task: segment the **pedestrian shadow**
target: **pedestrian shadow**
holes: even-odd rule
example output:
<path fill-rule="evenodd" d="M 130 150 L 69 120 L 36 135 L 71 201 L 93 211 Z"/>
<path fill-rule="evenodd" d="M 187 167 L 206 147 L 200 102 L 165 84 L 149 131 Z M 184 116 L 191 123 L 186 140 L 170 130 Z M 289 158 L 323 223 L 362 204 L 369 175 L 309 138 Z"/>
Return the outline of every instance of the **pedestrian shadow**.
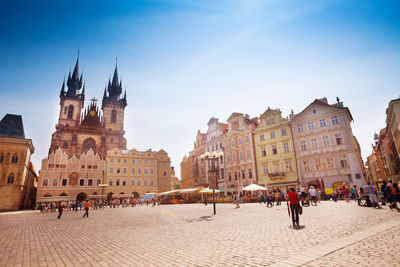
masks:
<path fill-rule="evenodd" d="M 208 216 L 202 216 L 197 219 L 185 219 L 184 222 L 189 223 L 197 222 L 208 221 L 212 221 L 211 217 L 212 219 L 212 216 L 210 215 Z"/>
<path fill-rule="evenodd" d="M 297 226 L 293 228 L 292 226 L 292 229 L 297 230 L 301 230 L 305 228 L 305 226 L 303 225 L 301 226 Z"/>

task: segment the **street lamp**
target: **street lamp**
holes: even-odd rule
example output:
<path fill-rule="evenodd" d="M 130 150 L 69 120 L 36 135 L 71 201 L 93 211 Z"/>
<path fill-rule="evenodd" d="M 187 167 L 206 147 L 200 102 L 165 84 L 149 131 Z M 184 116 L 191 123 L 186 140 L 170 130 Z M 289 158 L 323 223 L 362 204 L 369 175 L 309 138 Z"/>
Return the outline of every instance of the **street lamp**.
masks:
<path fill-rule="evenodd" d="M 215 190 L 218 186 L 218 172 L 219 174 L 218 161 L 219 157 L 223 156 L 224 154 L 223 152 L 215 153 L 212 154 L 208 152 L 207 152 L 202 155 L 201 154 L 201 158 L 206 160 L 211 163 L 211 169 L 208 170 L 208 181 L 209 187 L 212 187 L 213 191 L 213 214 L 216 215 L 216 205 Z M 216 160 L 216 165 L 215 163 Z"/>

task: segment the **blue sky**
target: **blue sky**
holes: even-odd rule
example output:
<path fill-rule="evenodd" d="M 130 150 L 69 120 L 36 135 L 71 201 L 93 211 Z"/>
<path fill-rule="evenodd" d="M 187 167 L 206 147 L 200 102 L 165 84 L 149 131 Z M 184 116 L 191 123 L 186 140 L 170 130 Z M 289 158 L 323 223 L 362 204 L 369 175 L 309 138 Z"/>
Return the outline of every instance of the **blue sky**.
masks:
<path fill-rule="evenodd" d="M 127 92 L 128 105 L 126 109 L 125 125 L 128 148 L 166 150 L 170 156 L 179 176 L 179 163 L 192 147 L 198 129 L 205 131 L 209 117 L 214 116 L 224 122 L 232 112 L 241 112 L 256 116 L 262 114 L 268 106 L 281 109 L 286 116 L 292 108 L 297 114 L 316 98 L 326 97 L 332 103 L 338 95 L 354 116 L 353 131 L 360 143 L 364 159 L 371 151 L 372 135 L 385 126 L 385 110 L 389 101 L 400 96 L 400 1 L 259 1 L 255 0 L 187 1 L 165 1 L 15 1 L 3 4 L 0 19 L 1 26 L 0 43 L 0 118 L 7 113 L 23 115 L 26 136 L 32 139 L 36 148 L 33 161 L 37 169 L 48 151 L 51 135 L 55 130 L 59 108 L 59 92 L 63 79 L 74 65 L 78 48 L 80 48 L 80 62 L 86 82 L 86 99 L 102 97 L 104 86 L 115 66 L 115 57 Z"/>

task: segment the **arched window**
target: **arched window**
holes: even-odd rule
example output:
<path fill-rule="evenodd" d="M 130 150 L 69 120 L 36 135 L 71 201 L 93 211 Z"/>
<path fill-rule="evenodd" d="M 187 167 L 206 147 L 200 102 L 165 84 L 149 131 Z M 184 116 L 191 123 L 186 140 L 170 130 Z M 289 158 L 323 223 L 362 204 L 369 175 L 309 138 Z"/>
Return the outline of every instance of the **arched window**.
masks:
<path fill-rule="evenodd" d="M 114 122 L 114 124 L 117 120 L 117 111 L 116 110 L 112 110 L 111 113 L 111 122 Z"/>
<path fill-rule="evenodd" d="M 63 193 L 60 194 L 60 196 L 67 196 L 67 194 L 63 192 Z"/>
<path fill-rule="evenodd" d="M 64 114 L 68 113 L 67 112 L 67 109 L 69 108 L 65 107 L 64 108 Z"/>
<path fill-rule="evenodd" d="M 12 157 L 11 163 L 18 163 L 18 155 L 16 154 L 15 153 Z"/>
<path fill-rule="evenodd" d="M 8 177 L 7 184 L 13 184 L 14 182 L 14 175 L 12 172 Z"/>
<path fill-rule="evenodd" d="M 2 153 L 0 153 L 0 163 L 2 163 L 4 159 L 4 154 Z"/>
<path fill-rule="evenodd" d="M 83 143 L 82 148 L 83 146 L 83 152 L 86 153 L 87 153 L 91 148 L 93 152 L 96 153 L 96 143 L 94 139 L 92 138 L 87 138 Z"/>
<path fill-rule="evenodd" d="M 73 117 L 73 113 L 74 109 L 73 105 L 69 105 L 68 110 L 68 114 L 67 118 L 70 119 L 74 118 Z"/>
<path fill-rule="evenodd" d="M 63 144 L 63 148 L 66 149 L 68 148 L 68 142 L 64 142 Z"/>

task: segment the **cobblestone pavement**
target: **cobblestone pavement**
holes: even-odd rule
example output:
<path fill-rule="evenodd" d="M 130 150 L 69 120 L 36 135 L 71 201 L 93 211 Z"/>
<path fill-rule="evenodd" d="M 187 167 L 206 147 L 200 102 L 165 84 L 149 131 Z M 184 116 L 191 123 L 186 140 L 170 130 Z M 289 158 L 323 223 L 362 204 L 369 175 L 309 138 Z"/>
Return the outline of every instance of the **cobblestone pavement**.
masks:
<path fill-rule="evenodd" d="M 200 204 L 150 206 L 119 208 L 91 211 L 89 218 L 82 219 L 83 212 L 65 212 L 61 220 L 57 220 L 57 213 L 40 214 L 36 212 L 0 213 L 0 266 L 270 266 L 400 266 L 400 255 L 398 251 L 400 244 L 400 212 L 390 211 L 387 206 L 380 210 L 358 206 L 353 202 L 324 202 L 315 207 L 305 207 L 299 223 L 305 226 L 301 231 L 290 228 L 291 221 L 288 216 L 286 204 L 277 207 L 269 208 L 259 204 L 244 204 L 237 210 L 233 204 L 217 204 L 217 216 L 212 216 L 212 205 L 205 206 Z"/>

